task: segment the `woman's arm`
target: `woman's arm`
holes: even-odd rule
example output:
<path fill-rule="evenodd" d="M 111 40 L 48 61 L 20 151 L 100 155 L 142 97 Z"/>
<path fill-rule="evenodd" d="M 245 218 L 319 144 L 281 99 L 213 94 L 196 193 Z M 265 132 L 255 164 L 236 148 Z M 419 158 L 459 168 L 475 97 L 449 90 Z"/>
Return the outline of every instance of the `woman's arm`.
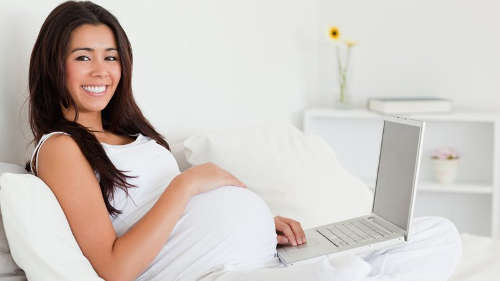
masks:
<path fill-rule="evenodd" d="M 122 237 L 117 237 L 108 214 L 96 176 L 74 140 L 70 136 L 62 135 L 56 135 L 47 140 L 39 152 L 39 167 L 38 174 L 54 193 L 66 216 L 72 231 L 83 253 L 88 259 L 98 274 L 107 281 L 120 280 L 120 281 L 135 280 L 151 263 L 166 242 L 191 197 L 195 194 L 215 188 L 221 184 L 238 185 L 238 181 L 220 169 L 210 164 L 197 168 L 190 169 L 174 178 L 151 210 L 126 233 Z M 198 176 L 202 180 L 195 180 Z"/>

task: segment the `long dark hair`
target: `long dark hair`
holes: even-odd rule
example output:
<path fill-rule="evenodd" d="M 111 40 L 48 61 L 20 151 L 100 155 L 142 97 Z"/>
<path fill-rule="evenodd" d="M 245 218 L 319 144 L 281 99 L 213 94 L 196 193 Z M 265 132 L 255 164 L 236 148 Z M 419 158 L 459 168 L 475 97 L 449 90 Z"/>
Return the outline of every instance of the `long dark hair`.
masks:
<path fill-rule="evenodd" d="M 99 175 L 99 182 L 108 212 L 113 216 L 122 212 L 110 205 L 115 188 L 120 188 L 128 194 L 127 189 L 134 186 L 127 182 L 128 175 L 116 168 L 107 156 L 102 146 L 92 132 L 87 128 L 77 123 L 78 109 L 66 86 L 65 69 L 65 60 L 72 31 L 83 24 L 106 25 L 112 30 L 116 41 L 121 63 L 121 78 L 112 99 L 102 112 L 102 120 L 104 129 L 118 135 L 128 136 L 140 133 L 155 140 L 159 144 L 170 150 L 168 143 L 153 127 L 142 114 L 133 97 L 131 84 L 132 64 L 132 50 L 126 34 L 116 18 L 105 9 L 89 1 L 82 2 L 68 1 L 57 6 L 48 16 L 42 26 L 32 52 L 29 71 L 29 117 L 31 129 L 34 136 L 33 142 L 38 143 L 43 135 L 55 131 L 62 131 L 68 133 L 76 142 L 90 165 Z M 61 106 L 74 108 L 76 113 L 73 120 L 65 120 Z"/>

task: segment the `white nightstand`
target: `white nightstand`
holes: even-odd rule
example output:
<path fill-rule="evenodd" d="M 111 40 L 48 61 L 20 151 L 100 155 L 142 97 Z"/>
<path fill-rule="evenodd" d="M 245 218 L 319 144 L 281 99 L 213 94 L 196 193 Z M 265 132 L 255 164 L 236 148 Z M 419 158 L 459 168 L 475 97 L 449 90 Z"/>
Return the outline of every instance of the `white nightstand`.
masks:
<path fill-rule="evenodd" d="M 474 112 L 455 112 L 447 114 L 412 114 L 407 117 L 426 121 L 426 126 L 415 213 L 416 216 L 434 215 L 446 217 L 453 221 L 461 232 L 500 237 L 500 194 L 499 189 L 500 129 L 499 125 L 500 115 L 496 113 Z M 354 175 L 359 177 L 370 187 L 374 187 L 378 161 L 383 115 L 362 109 L 354 110 L 341 110 L 314 108 L 305 110 L 304 117 L 304 133 L 321 135 L 333 148 L 344 167 Z M 461 157 L 456 181 L 452 184 L 442 185 L 435 182 L 430 157 L 431 153 L 436 147 L 452 146 L 460 152 Z"/>

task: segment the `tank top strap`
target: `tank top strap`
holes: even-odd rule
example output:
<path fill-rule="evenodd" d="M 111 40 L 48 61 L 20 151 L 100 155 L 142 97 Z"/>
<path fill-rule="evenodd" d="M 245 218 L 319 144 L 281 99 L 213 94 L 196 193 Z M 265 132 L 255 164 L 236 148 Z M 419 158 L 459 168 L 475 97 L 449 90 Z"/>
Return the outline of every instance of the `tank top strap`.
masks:
<path fill-rule="evenodd" d="M 37 175 L 38 165 L 38 152 L 46 140 L 52 136 L 57 134 L 61 134 L 70 135 L 67 133 L 59 131 L 54 131 L 56 132 L 53 132 L 43 135 L 38 143 L 35 147 L 34 151 L 31 158 L 30 164 L 31 172 L 35 175 Z M 35 160 L 35 167 L 33 167 L 33 160 Z"/>

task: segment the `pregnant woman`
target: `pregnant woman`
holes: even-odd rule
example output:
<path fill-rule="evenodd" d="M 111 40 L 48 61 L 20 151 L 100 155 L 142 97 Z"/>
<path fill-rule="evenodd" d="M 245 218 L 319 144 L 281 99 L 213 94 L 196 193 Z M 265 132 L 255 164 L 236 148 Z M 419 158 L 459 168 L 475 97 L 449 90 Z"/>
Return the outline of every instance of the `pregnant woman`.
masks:
<path fill-rule="evenodd" d="M 228 172 L 210 163 L 193 167 L 181 173 L 166 141 L 151 125 L 142 114 L 134 100 L 131 87 L 132 53 L 128 38 L 115 17 L 103 8 L 90 2 L 65 2 L 54 9 L 44 22 L 33 49 L 29 69 L 30 111 L 30 123 L 36 145 L 30 164 L 31 171 L 38 176 L 51 188 L 63 210 L 79 246 L 99 276 L 106 280 L 193 280 L 201 277 L 223 265 L 263 267 L 277 263 L 276 244 L 306 244 L 304 232 L 299 223 L 291 219 L 273 216 L 264 201 Z M 458 258 L 456 229 L 450 222 L 441 219 L 419 224 L 415 243 L 368 255 L 364 259 L 374 266 L 374 276 L 382 276 L 415 268 L 425 271 L 432 270 L 433 260 L 444 260 L 431 275 L 439 279 L 450 274 Z M 405 252 L 414 253 L 427 250 L 427 264 L 420 258 L 400 254 Z"/>

